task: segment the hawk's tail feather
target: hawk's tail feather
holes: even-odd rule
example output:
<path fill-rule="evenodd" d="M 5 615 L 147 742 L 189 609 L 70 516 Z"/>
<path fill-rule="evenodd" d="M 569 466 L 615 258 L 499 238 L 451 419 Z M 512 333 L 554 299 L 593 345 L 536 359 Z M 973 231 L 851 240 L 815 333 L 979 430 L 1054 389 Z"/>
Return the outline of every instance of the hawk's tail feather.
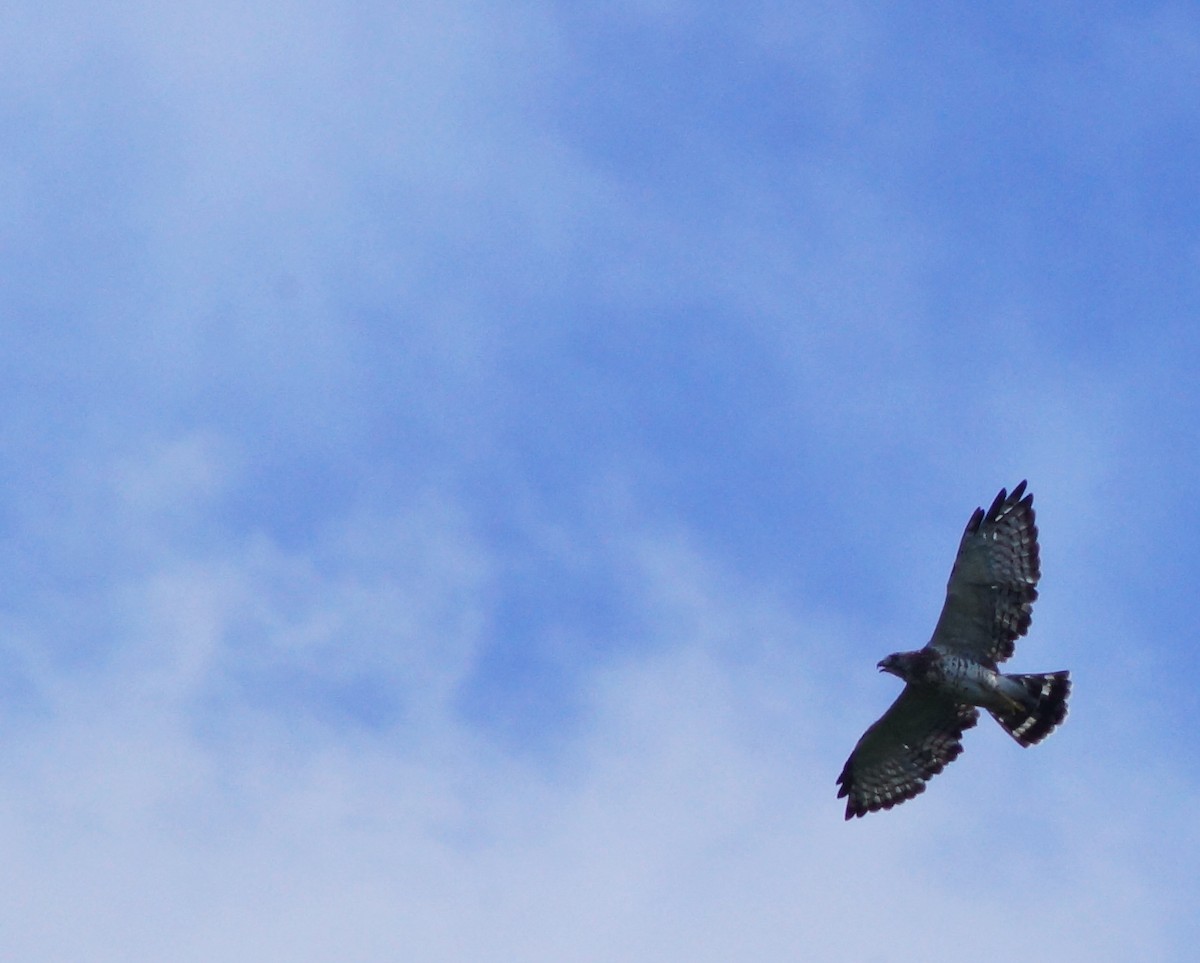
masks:
<path fill-rule="evenodd" d="M 1016 682 L 1024 687 L 1030 698 L 1031 707 L 1023 707 L 1006 714 L 993 711 L 992 716 L 1021 746 L 1031 746 L 1041 741 L 1063 721 L 1067 714 L 1067 701 L 1071 688 L 1068 671 L 1041 674 L 1007 675 L 1007 679 Z"/>

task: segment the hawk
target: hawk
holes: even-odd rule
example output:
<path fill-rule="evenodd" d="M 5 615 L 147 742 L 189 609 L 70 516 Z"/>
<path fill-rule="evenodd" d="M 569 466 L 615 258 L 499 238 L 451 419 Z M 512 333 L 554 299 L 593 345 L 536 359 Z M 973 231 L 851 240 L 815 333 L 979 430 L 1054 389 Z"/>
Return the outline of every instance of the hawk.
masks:
<path fill-rule="evenodd" d="M 878 668 L 904 679 L 906 686 L 894 703 L 860 738 L 838 778 L 838 798 L 847 797 L 845 820 L 897 805 L 923 792 L 927 781 L 961 753 L 961 733 L 978 723 L 978 707 L 986 709 L 1023 748 L 1038 743 L 1065 719 L 1071 685 L 1068 671 L 1037 674 L 1002 674 L 996 667 L 1013 654 L 1015 640 L 1028 631 L 1040 576 L 1039 553 L 1032 494 L 1027 494 L 1024 480 L 1009 494 L 1002 488 L 987 511 L 977 507 L 967 524 L 949 580 L 945 603 L 929 643 L 919 651 L 894 653 L 878 663 Z"/>

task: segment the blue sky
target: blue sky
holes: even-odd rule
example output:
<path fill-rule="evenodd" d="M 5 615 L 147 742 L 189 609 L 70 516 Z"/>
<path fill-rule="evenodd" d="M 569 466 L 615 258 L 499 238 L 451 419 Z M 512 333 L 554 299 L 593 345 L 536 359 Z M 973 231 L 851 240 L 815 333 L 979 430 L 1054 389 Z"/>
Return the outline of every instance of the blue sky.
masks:
<path fill-rule="evenodd" d="M 0 33 L 0 297 L 5 349 L 0 355 L 0 848 L 5 854 L 0 946 L 5 959 L 345 960 L 786 960 L 1011 958 L 1013 940 L 1061 960 L 1188 959 L 1198 937 L 1200 699 L 1194 681 L 1199 277 L 1200 16 L 1186 4 L 905 5 L 468 2 L 340 5 L 298 2 L 11 5 Z M 1036 496 L 1044 572 L 1033 628 L 1011 664 L 1017 671 L 1071 668 L 1076 682 L 1068 724 L 1025 753 L 986 720 L 922 798 L 846 825 L 833 781 L 855 740 L 896 694 L 874 662 L 929 638 L 960 531 L 973 508 L 1025 477 Z"/>

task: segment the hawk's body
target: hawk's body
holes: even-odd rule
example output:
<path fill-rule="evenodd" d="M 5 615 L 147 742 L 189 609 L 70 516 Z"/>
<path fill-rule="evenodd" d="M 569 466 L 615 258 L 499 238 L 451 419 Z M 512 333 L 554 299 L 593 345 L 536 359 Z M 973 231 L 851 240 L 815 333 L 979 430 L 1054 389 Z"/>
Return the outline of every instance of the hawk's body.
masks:
<path fill-rule="evenodd" d="M 907 681 L 906 687 L 890 708 L 860 739 L 839 777 L 839 797 L 847 796 L 846 819 L 889 808 L 924 791 L 926 781 L 961 753 L 961 733 L 977 723 L 977 707 L 986 709 L 1023 747 L 1039 742 L 1065 718 L 1070 684 L 1068 672 L 1009 676 L 998 671 L 997 666 L 1013 654 L 1014 641 L 1028 630 L 1040 572 L 1037 533 L 1031 495 L 1026 495 L 1024 480 L 1009 495 L 1002 489 L 987 512 L 977 508 L 967 525 L 947 587 L 947 598 L 930 642 L 920 651 L 891 654 L 878 667 Z"/>

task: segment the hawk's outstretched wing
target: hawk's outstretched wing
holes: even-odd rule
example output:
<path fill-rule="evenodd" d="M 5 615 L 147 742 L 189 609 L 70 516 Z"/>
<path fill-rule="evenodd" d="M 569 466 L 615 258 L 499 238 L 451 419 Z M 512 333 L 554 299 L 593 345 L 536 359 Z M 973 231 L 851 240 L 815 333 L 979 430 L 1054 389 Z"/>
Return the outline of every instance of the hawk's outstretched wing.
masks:
<path fill-rule="evenodd" d="M 846 763 L 837 781 L 840 786 L 838 797 L 847 796 L 846 820 L 880 809 L 887 809 L 924 791 L 926 781 L 960 754 L 962 732 L 975 725 L 978 719 L 977 710 L 928 689 L 909 684 L 885 714 L 864 733 Z"/>
<path fill-rule="evenodd" d="M 977 507 L 966 527 L 948 583 L 945 604 L 929 644 L 944 652 L 963 655 L 979 662 L 997 664 L 1012 656 L 1015 640 L 1028 630 L 1040 575 L 1039 552 L 1032 495 L 1025 495 L 1026 481 L 1019 483 L 1009 495 L 1002 488 L 986 513 Z"/>

